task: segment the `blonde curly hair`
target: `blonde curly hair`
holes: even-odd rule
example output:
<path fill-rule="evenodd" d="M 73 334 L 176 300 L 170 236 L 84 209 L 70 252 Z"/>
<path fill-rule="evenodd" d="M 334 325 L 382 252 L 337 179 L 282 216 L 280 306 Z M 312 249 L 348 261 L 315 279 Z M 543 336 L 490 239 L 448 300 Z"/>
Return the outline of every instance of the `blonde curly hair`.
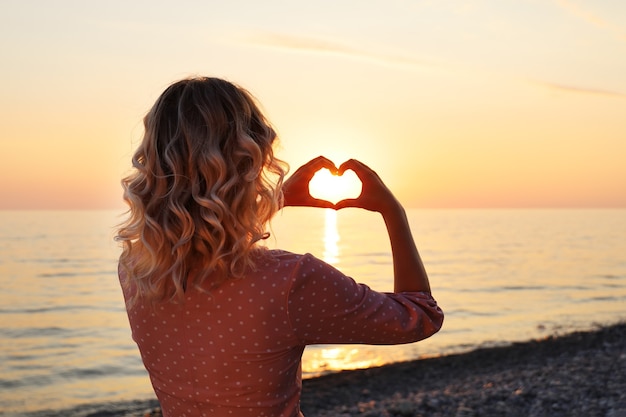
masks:
<path fill-rule="evenodd" d="M 249 92 L 225 80 L 202 77 L 181 80 L 168 87 L 158 99 L 144 119 L 145 135 L 132 160 L 134 171 L 122 180 L 124 199 L 129 206 L 128 217 L 118 230 L 116 240 L 121 241 L 120 271 L 128 285 L 135 285 L 135 297 L 156 301 L 180 300 L 191 285 L 198 287 L 214 287 L 230 278 L 241 277 L 248 268 L 254 267 L 255 254 L 261 249 L 256 243 L 269 235 L 265 230 L 266 225 L 282 204 L 282 183 L 288 166 L 274 156 L 273 145 L 276 135 Z"/>

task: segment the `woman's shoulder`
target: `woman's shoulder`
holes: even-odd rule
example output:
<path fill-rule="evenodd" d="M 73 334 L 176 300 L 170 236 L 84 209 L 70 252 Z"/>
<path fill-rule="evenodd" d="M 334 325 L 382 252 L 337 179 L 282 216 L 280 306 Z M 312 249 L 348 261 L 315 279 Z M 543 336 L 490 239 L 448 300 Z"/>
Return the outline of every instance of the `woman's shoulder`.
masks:
<path fill-rule="evenodd" d="M 284 250 L 276 249 L 265 249 L 258 251 L 254 260 L 254 271 L 265 270 L 280 269 L 282 270 L 294 268 L 301 260 L 305 255 Z"/>
<path fill-rule="evenodd" d="M 306 276 L 312 273 L 329 272 L 334 273 L 338 272 L 335 268 L 310 253 L 296 253 L 284 250 L 276 249 L 264 251 L 256 261 L 256 271 L 267 271 L 271 273 L 281 273 L 287 276 L 292 276 L 297 275 L 302 276 Z"/>
<path fill-rule="evenodd" d="M 285 250 L 277 249 L 269 249 L 263 252 L 257 262 L 257 264 L 263 264 L 267 266 L 271 266 L 279 264 L 296 266 L 302 264 L 307 264 L 311 263 L 315 264 L 326 265 L 326 263 L 310 253 L 297 253 Z"/>

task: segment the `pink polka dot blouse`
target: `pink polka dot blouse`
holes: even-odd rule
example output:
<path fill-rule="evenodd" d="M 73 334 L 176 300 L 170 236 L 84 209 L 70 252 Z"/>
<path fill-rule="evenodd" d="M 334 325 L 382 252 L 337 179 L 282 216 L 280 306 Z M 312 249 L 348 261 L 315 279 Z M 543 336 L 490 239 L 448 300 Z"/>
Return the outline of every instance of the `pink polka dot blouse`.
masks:
<path fill-rule="evenodd" d="M 208 292 L 192 289 L 187 291 L 184 303 L 144 304 L 140 301 L 129 308 L 128 313 L 133 338 L 137 344 L 165 417 L 234 416 L 275 417 L 302 416 L 299 407 L 301 384 L 301 356 L 306 345 L 343 343 L 392 344 L 411 343 L 428 337 L 440 330 L 443 320 L 443 313 L 430 294 L 417 292 L 396 294 L 376 292 L 346 276 L 333 267 L 309 254 L 299 255 L 281 251 L 270 251 L 274 255 L 243 278 L 230 280 Z M 129 298 L 133 290 L 123 285 L 125 298 Z"/>

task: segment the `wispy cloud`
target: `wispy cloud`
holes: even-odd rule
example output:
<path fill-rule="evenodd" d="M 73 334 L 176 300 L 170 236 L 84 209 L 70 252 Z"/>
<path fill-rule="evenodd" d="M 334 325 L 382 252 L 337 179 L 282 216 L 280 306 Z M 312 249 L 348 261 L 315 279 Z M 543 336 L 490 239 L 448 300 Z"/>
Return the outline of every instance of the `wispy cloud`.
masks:
<path fill-rule="evenodd" d="M 603 89 L 583 87 L 564 84 L 540 81 L 531 81 L 534 83 L 553 90 L 556 90 L 570 93 L 595 95 L 612 97 L 617 98 L 626 98 L 626 93 L 622 93 L 622 92 Z"/>
<path fill-rule="evenodd" d="M 365 59 L 384 64 L 398 65 L 418 67 L 430 66 L 434 64 L 425 61 L 421 61 L 404 54 L 390 54 L 365 48 L 355 47 L 338 41 L 321 38 L 299 36 L 268 32 L 249 32 L 238 37 L 238 41 L 251 45 L 263 47 L 280 49 L 297 52 L 302 52 L 339 55 L 349 58 Z"/>
<path fill-rule="evenodd" d="M 619 40 L 626 42 L 626 28 L 622 25 L 615 24 L 593 12 L 580 6 L 581 5 L 575 3 L 570 0 L 556 0 L 556 3 L 565 10 L 590 24 L 591 24 L 603 30 L 609 31 Z"/>

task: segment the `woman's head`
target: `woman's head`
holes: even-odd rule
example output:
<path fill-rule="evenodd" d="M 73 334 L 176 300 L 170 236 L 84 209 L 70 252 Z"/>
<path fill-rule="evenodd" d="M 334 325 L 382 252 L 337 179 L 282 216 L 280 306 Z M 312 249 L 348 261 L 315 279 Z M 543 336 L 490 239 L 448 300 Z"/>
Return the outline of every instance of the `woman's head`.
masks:
<path fill-rule="evenodd" d="M 199 285 L 210 276 L 214 285 L 229 277 L 239 276 L 251 265 L 254 243 L 265 236 L 265 225 L 279 208 L 281 201 L 280 187 L 285 173 L 285 165 L 274 157 L 272 146 L 276 135 L 249 93 L 227 81 L 215 78 L 191 78 L 174 83 L 165 90 L 144 119 L 145 131 L 144 137 L 133 158 L 134 172 L 123 180 L 124 196 L 130 208 L 130 218 L 120 229 L 117 237 L 125 244 L 121 262 L 130 278 L 137 284 L 139 295 L 157 299 L 166 299 L 179 295 L 190 284 Z"/>

